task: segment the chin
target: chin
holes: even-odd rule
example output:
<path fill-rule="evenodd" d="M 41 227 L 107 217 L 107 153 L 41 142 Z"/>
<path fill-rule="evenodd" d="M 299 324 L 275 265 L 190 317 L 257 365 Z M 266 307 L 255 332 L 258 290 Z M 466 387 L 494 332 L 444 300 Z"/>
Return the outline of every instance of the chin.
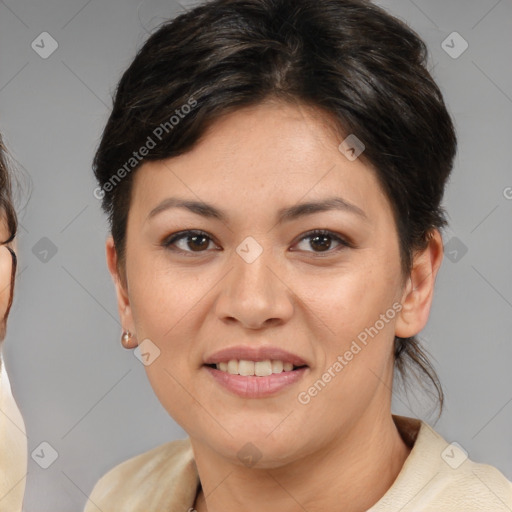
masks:
<path fill-rule="evenodd" d="M 268 436 L 268 430 L 263 431 L 252 429 L 240 434 L 236 433 L 232 437 L 227 434 L 221 438 L 215 437 L 203 437 L 204 442 L 211 450 L 232 463 L 250 468 L 261 469 L 270 469 L 284 466 L 297 460 L 303 456 L 302 447 L 297 445 L 297 437 L 283 431 L 280 435 Z"/>

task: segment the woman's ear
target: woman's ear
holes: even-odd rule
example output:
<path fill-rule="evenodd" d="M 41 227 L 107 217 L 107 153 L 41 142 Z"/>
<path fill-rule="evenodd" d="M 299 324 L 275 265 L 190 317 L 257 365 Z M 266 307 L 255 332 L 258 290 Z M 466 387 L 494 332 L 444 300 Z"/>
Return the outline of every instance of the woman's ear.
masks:
<path fill-rule="evenodd" d="M 117 253 L 114 242 L 113 237 L 109 236 L 106 242 L 106 256 L 108 268 L 114 282 L 116 290 L 118 309 L 119 315 L 121 320 L 121 324 L 124 330 L 134 333 L 134 325 L 130 303 L 127 288 L 126 280 L 119 274 Z M 127 348 L 135 348 L 137 345 L 136 337 L 133 336 L 123 345 Z"/>
<path fill-rule="evenodd" d="M 430 230 L 428 246 L 423 250 L 416 252 L 413 258 L 413 266 L 402 296 L 402 307 L 395 325 L 395 335 L 402 338 L 412 337 L 420 332 L 427 323 L 434 292 L 435 280 L 443 258 L 443 244 L 441 235 L 438 229 Z"/>

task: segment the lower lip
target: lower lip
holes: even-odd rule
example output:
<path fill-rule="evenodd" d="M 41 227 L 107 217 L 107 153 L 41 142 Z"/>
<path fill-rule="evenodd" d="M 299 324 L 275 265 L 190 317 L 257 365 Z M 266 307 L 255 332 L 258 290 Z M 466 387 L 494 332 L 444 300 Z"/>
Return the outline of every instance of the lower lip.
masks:
<path fill-rule="evenodd" d="M 304 367 L 291 371 L 278 373 L 263 377 L 255 376 L 243 376 L 236 374 L 232 374 L 212 368 L 208 366 L 203 366 L 216 381 L 228 390 L 237 395 L 244 398 L 261 398 L 273 395 L 285 388 L 299 381 L 304 375 L 308 367 Z"/>

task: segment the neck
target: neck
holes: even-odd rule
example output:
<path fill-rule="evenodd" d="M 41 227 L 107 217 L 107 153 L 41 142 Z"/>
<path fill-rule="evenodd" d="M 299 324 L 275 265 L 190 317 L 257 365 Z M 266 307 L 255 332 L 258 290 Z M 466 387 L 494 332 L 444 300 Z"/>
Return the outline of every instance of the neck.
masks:
<path fill-rule="evenodd" d="M 321 450 L 281 467 L 268 469 L 246 468 L 227 461 L 204 445 L 191 439 L 202 488 L 195 503 L 195 511 L 200 512 L 232 512 L 242 510 L 249 512 L 264 510 L 268 512 L 294 512 L 301 509 L 313 512 L 328 510 L 343 510 L 347 512 L 358 512 L 369 509 L 385 494 L 396 478 L 411 450 L 401 438 L 389 411 L 378 416 L 361 417 L 345 435 L 340 436 Z"/>

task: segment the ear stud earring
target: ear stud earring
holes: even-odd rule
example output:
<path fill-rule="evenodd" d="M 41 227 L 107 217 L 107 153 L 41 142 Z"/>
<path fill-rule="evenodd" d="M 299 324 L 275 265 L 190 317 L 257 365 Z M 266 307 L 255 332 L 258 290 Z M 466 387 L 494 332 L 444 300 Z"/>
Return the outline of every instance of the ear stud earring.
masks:
<path fill-rule="evenodd" d="M 130 348 L 128 344 L 129 344 L 130 339 L 132 338 L 132 334 L 128 331 L 124 330 L 122 335 L 121 340 L 122 345 L 126 348 Z"/>

